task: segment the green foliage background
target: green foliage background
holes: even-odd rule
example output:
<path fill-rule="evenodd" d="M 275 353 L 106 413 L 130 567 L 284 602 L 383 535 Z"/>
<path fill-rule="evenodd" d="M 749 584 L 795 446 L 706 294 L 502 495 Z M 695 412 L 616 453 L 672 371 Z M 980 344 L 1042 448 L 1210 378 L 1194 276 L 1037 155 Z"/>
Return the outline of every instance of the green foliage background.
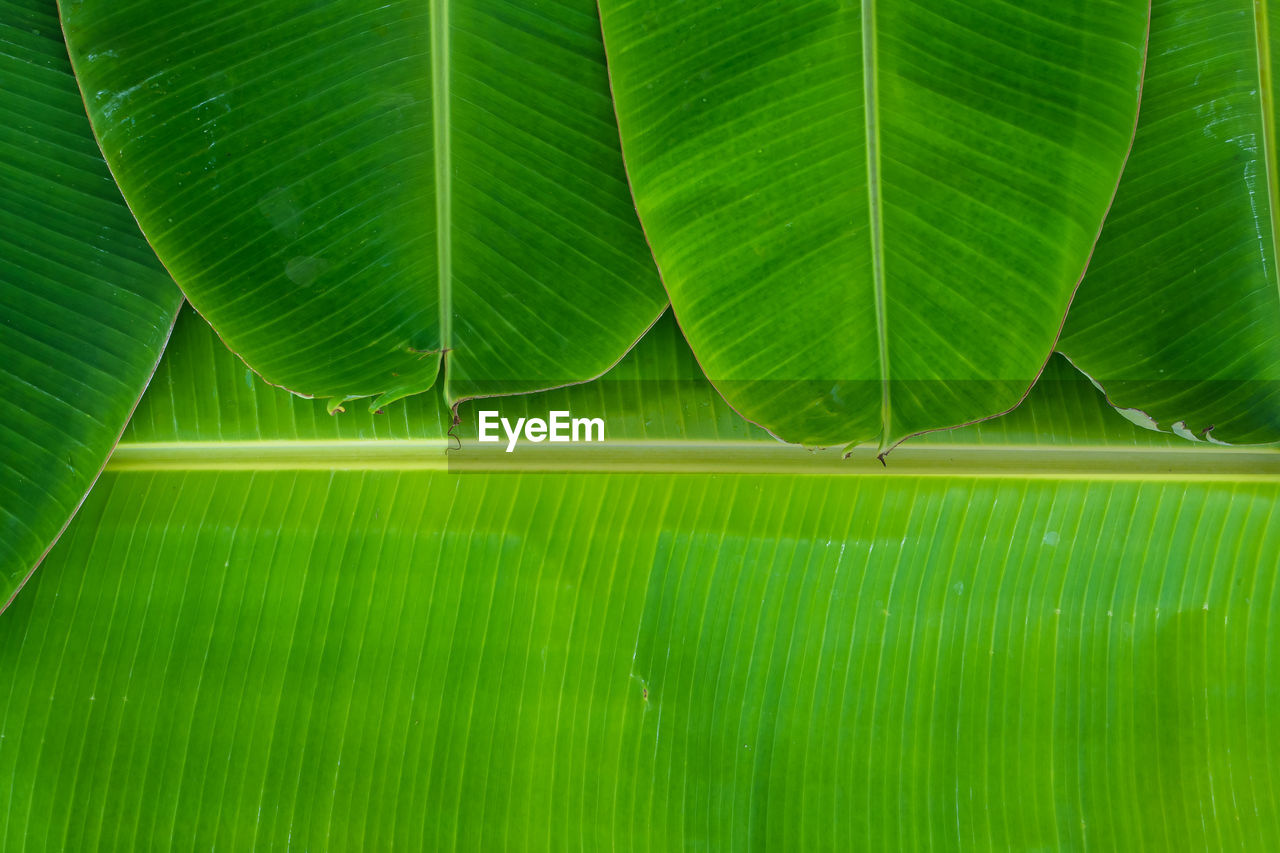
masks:
<path fill-rule="evenodd" d="M 1280 288 L 1275 259 L 1275 146 L 1269 2 L 1180 0 L 1008 4 L 600 2 L 575 1 L 287 4 L 84 0 L 61 8 L 92 128 L 49 0 L 0 0 L 0 590 L 14 597 L 0 620 L 0 847 L 7 849 L 958 849 L 1270 850 L 1280 846 L 1276 628 L 1280 462 L 1274 443 L 1280 418 Z M 480 407 L 518 418 L 560 409 L 607 419 L 604 445 L 491 447 L 475 441 Z M 1034 389 L 1010 414 L 883 449 L 909 432 L 993 416 L 1016 403 L 1044 365 Z M 1099 244 L 1053 357 L 1053 340 L 1099 227 Z M 666 311 L 645 235 L 675 309 Z"/>

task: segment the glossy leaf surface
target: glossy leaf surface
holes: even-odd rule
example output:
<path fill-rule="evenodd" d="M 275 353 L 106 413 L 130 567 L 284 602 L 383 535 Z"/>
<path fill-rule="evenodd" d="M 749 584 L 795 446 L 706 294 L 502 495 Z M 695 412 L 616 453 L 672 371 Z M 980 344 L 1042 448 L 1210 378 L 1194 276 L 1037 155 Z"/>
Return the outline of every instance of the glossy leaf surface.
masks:
<path fill-rule="evenodd" d="M 144 241 L 109 174 L 94 141 L 65 52 L 54 3 L 41 0 L 1 0 L 0 11 L 0 607 L 9 601 L 73 514 L 100 471 L 152 373 L 171 328 L 181 296 Z"/>
<path fill-rule="evenodd" d="M 1136 419 L 1191 439 L 1243 443 L 1280 442 L 1280 276 L 1276 246 L 1278 207 L 1275 68 L 1280 4 L 1270 0 L 1154 0 L 1151 36 L 1151 59 L 1143 96 L 1142 115 L 1132 155 L 1089 271 L 1075 300 L 1059 348 Z"/>
<path fill-rule="evenodd" d="M 637 205 L 678 318 L 708 376 L 739 411 L 785 439 L 818 446 L 875 440 L 884 448 L 913 433 L 973 421 L 1014 407 L 1038 374 L 1050 351 L 1117 184 L 1136 118 L 1149 7 L 1138 0 L 905 3 L 699 3 L 653 0 L 601 0 L 602 20 L 625 157 Z"/>
<path fill-rule="evenodd" d="M 230 346 L 269 381 L 316 397 L 399 396 L 431 387 L 446 349 L 448 398 L 524 391 L 593 378 L 612 365 L 658 316 L 665 302 L 630 201 L 618 147 L 593 0 L 490 2 L 288 3 L 199 1 L 176 6 L 163 0 L 63 2 L 64 26 L 93 121 L 112 169 L 147 235 L 190 299 Z"/>

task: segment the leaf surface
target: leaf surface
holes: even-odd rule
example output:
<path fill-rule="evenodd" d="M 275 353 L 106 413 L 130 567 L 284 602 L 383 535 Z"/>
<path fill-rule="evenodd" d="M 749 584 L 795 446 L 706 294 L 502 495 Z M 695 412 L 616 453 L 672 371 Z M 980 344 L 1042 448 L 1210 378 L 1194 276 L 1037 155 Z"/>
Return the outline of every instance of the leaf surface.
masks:
<path fill-rule="evenodd" d="M 337 413 L 264 384 L 187 311 L 105 478 L 29 590 L 0 619 L 0 845 L 59 849 L 294 846 L 310 849 L 733 848 L 1000 849 L 1266 846 L 1280 835 L 1275 823 L 1276 711 L 1263 686 L 1276 680 L 1272 607 L 1279 553 L 1280 452 L 1200 447 L 1126 423 L 1061 359 L 1013 415 L 909 444 L 880 465 L 869 453 L 847 460 L 778 443 L 736 417 L 701 377 L 673 322 L 665 318 L 604 380 L 536 395 L 463 404 L 452 451 L 445 402 L 433 394 Z M 535 446 L 484 455 L 474 440 L 475 406 L 517 417 L 560 407 L 607 418 L 610 456 L 560 454 L 530 473 Z"/>
<path fill-rule="evenodd" d="M 1280 4 L 1268 0 L 1154 0 L 1151 34 L 1151 58 L 1143 96 L 1141 121 L 1130 160 L 1089 271 L 1070 312 L 1059 349 L 1105 390 L 1112 401 L 1136 420 L 1192 439 L 1251 444 L 1280 441 L 1280 282 L 1276 242 L 1280 200 L 1277 171 L 1275 61 L 1279 48 Z"/>
<path fill-rule="evenodd" d="M 0 0 L 0 241 L 0 607 L 11 599 L 74 513 L 100 471 L 155 368 L 182 297 L 145 242 L 115 186 L 94 141 L 63 45 L 54 3 L 43 0 Z"/>
<path fill-rule="evenodd" d="M 191 301 L 233 350 L 271 382 L 309 396 L 336 398 L 381 395 L 384 401 L 431 387 L 447 350 L 448 398 L 526 391 L 593 378 L 613 364 L 659 315 L 665 302 L 629 198 L 618 147 L 594 5 L 590 0 L 488 2 L 451 0 L 298 4 L 201 0 L 176 6 L 163 0 L 90 0 L 61 4 L 71 54 L 108 161 L 147 236 Z"/>
<path fill-rule="evenodd" d="M 724 476 L 194 471 L 109 472 L 30 589 L 0 620 L 0 768 L 4 845 L 60 849 L 295 846 L 308 849 L 710 848 L 845 849 L 1266 849 L 1280 842 L 1274 786 L 1278 718 L 1266 686 L 1280 678 L 1274 646 L 1279 484 Z"/>
<path fill-rule="evenodd" d="M 353 456 L 403 446 L 405 454 L 429 453 L 437 466 L 474 460 L 487 468 L 504 467 L 551 448 L 527 444 L 510 457 L 476 442 L 479 411 L 492 410 L 513 422 L 559 410 L 606 420 L 606 451 L 630 454 L 633 465 L 686 464 L 702 470 L 719 451 L 743 450 L 728 467 L 757 465 L 759 459 L 785 467 L 817 464 L 830 473 L 897 472 L 915 464 L 937 465 L 954 452 L 965 469 L 979 473 L 981 463 L 966 462 L 969 451 L 983 451 L 985 460 L 1053 455 L 1066 466 L 1093 451 L 1103 451 L 1118 461 L 1151 452 L 1162 464 L 1181 466 L 1193 460 L 1231 460 L 1231 470 L 1242 471 L 1259 458 L 1280 463 L 1280 453 L 1197 449 L 1171 436 L 1140 429 L 1113 413 L 1090 383 L 1060 357 L 1053 358 L 1026 401 L 1008 415 L 960 429 L 928 434 L 890 456 L 886 468 L 867 451 L 857 451 L 849 463 L 836 451 L 817 452 L 782 444 L 738 416 L 706 380 L 669 312 L 619 364 L 599 380 L 545 392 L 464 402 L 457 409 L 457 425 L 443 396 L 435 391 L 394 402 L 373 413 L 357 405 L 329 415 L 323 402 L 300 398 L 266 384 L 222 345 L 207 324 L 190 309 L 184 309 L 157 373 L 125 432 L 116 462 L 133 465 L 140 456 L 182 454 L 186 464 L 221 466 L 220 453 L 238 454 L 237 448 L 259 448 L 263 454 L 287 453 L 293 465 L 327 466 L 320 454 L 342 447 Z M 577 446 L 542 463 L 555 469 L 575 462 L 588 448 Z M 586 464 L 598 468 L 618 459 L 604 454 Z"/>
<path fill-rule="evenodd" d="M 679 322 L 708 376 L 737 410 L 787 440 L 820 446 L 875 441 L 883 449 L 914 433 L 965 423 L 1010 409 L 1020 400 L 1045 364 L 1112 197 L 1134 132 L 1149 6 L 1136 0 L 905 3 L 707 3 L 601 0 L 602 21 L 626 162 L 639 211 Z"/>

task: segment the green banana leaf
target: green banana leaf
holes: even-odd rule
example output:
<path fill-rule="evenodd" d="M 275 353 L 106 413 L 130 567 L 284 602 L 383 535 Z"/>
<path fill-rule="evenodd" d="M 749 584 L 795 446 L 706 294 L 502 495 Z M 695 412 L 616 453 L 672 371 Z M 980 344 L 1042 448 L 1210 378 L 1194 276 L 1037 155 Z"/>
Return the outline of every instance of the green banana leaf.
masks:
<path fill-rule="evenodd" d="M 1143 93 L 1142 116 L 1131 157 L 1091 265 L 1072 308 L 1059 349 L 1103 388 L 1111 400 L 1136 420 L 1191 439 L 1238 443 L 1280 442 L 1280 274 L 1277 270 L 1276 219 L 1280 212 L 1277 170 L 1273 26 L 1280 26 L 1280 4 L 1266 0 L 1154 0 L 1151 31 L 1151 58 Z"/>
<path fill-rule="evenodd" d="M 669 318 L 601 382 L 493 403 L 509 416 L 561 405 L 606 416 L 610 440 L 641 442 L 668 470 L 625 472 L 611 458 L 537 472 L 519 471 L 533 444 L 467 468 L 478 401 L 451 411 L 429 395 L 337 414 L 264 385 L 189 312 L 106 475 L 27 591 L 0 618 L 0 825 L 5 847 L 126 850 L 182 847 L 340 849 L 1270 849 L 1280 842 L 1273 771 L 1280 765 L 1273 620 L 1280 552 L 1280 452 L 1200 447 L 1127 424 L 1061 360 L 1015 415 L 899 448 L 881 465 L 870 455 L 804 467 L 832 456 L 782 444 L 741 423 L 697 376 Z M 747 448 L 732 474 L 707 449 Z M 1014 459 L 1003 471 L 985 462 L 994 454 Z"/>
<path fill-rule="evenodd" d="M 462 402 L 451 410 L 440 393 L 419 394 L 372 412 L 359 405 L 330 414 L 321 402 L 290 395 L 265 383 L 224 347 L 202 319 L 187 307 L 181 313 L 170 345 L 117 450 L 114 464 L 135 466 L 176 452 L 188 455 L 187 464 L 226 465 L 218 454 L 240 453 L 238 464 L 253 464 L 254 454 L 288 454 L 294 464 L 344 443 L 365 449 L 407 447 L 455 464 L 510 467 L 540 453 L 555 470 L 590 450 L 581 444 L 568 453 L 548 454 L 550 446 L 524 444 L 511 456 L 477 442 L 479 411 L 492 410 L 511 420 L 563 410 L 607 419 L 606 448 L 610 454 L 637 453 L 648 459 L 703 459 L 716 448 L 733 448 L 794 466 L 816 463 L 836 473 L 895 472 L 912 459 L 941 461 L 940 452 L 955 449 L 1000 455 L 1028 451 L 1041 456 L 1115 451 L 1116 465 L 1150 452 L 1181 468 L 1202 464 L 1194 460 L 1230 460 L 1234 471 L 1261 459 L 1280 461 L 1280 453 L 1193 447 L 1171 436 L 1136 428 L 1105 405 L 1093 386 L 1060 357 L 1052 359 L 1029 398 L 1011 414 L 965 428 L 928 434 L 888 455 L 883 466 L 867 450 L 848 453 L 808 450 L 781 443 L 736 415 L 704 377 L 669 311 L 619 364 L 599 380 L 540 393 Z"/>
<path fill-rule="evenodd" d="M 1146 0 L 905 3 L 784 3 L 599 0 L 624 154 L 638 210 L 680 324 L 707 374 L 738 411 L 785 439 L 817 446 L 876 441 L 883 450 L 913 433 L 961 424 L 1009 410 L 1021 399 L 1046 363 L 1118 182 L 1135 126 L 1149 12 Z"/>
<path fill-rule="evenodd" d="M 355 405 L 331 414 L 317 401 L 286 394 L 262 381 L 221 344 L 206 322 L 189 309 L 184 309 L 176 325 L 173 341 L 123 436 L 123 452 L 176 443 L 211 445 L 225 443 L 369 441 L 398 442 L 413 440 L 437 443 L 439 451 L 464 442 L 469 453 L 473 448 L 478 410 L 496 409 L 511 418 L 567 408 L 586 414 L 608 414 L 608 440 L 772 441 L 767 434 L 736 416 L 704 378 L 668 312 L 617 366 L 597 381 L 540 393 L 471 401 L 459 405 L 455 416 L 440 393 L 425 393 L 391 403 L 378 412 Z M 1088 387 L 1081 379 L 1074 385 Z"/>
<path fill-rule="evenodd" d="M 8 603 L 59 534 L 98 475 L 156 365 L 182 298 L 144 241 L 109 174 L 93 138 L 63 45 L 54 4 L 43 0 L 0 0 L 0 402 L 0 606 Z"/>
<path fill-rule="evenodd" d="M 271 382 L 308 396 L 341 399 L 378 395 L 377 405 L 433 385 L 446 351 L 448 399 L 534 390 L 597 377 L 618 360 L 655 320 L 666 303 L 626 188 L 593 0 L 515 2 L 257 3 L 77 0 L 60 4 L 71 56 L 108 162 L 147 236 L 188 297 L 234 351 Z"/>

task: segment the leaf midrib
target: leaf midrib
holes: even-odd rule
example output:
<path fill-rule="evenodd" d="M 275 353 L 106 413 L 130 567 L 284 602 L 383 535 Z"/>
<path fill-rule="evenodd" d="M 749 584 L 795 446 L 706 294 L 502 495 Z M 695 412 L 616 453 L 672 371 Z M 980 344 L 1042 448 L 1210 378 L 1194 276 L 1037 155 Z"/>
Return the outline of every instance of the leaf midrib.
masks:
<path fill-rule="evenodd" d="M 863 0 L 861 10 L 864 99 L 864 107 L 866 131 L 867 177 L 872 267 L 881 391 L 881 423 L 880 452 L 886 451 L 891 440 L 891 405 L 889 375 L 889 362 L 884 264 L 880 162 L 876 25 L 875 0 Z"/>
<path fill-rule="evenodd" d="M 847 458 L 839 451 L 816 452 L 764 440 L 618 440 L 592 445 L 519 444 L 513 453 L 505 453 L 503 444 L 480 447 L 474 439 L 464 438 L 461 450 L 453 439 L 376 439 L 158 442 L 121 444 L 107 466 L 110 471 L 198 471 L 337 470 L 625 473 L 760 474 L 878 477 L 963 477 L 989 479 L 1043 479 L 1172 481 L 1280 481 L 1280 450 L 1207 447 L 1140 447 L 1117 445 L 1040 446 L 1011 444 L 987 445 L 936 444 L 899 447 L 889 456 L 887 466 L 879 465 L 874 447 L 857 448 Z"/>
<path fill-rule="evenodd" d="M 1272 75 L 1269 36 L 1268 0 L 1253 0 L 1254 8 L 1255 39 L 1258 63 L 1258 79 L 1261 110 L 1263 160 L 1268 190 L 1270 234 L 1271 232 L 1272 264 L 1271 274 L 1280 297 L 1280 271 L 1276 268 L 1280 261 L 1280 240 L 1276 221 L 1280 205 L 1280 176 L 1277 172 L 1277 162 L 1273 129 L 1275 116 L 1271 84 Z"/>
<path fill-rule="evenodd" d="M 449 0 L 429 0 L 432 61 L 432 96 L 434 135 L 437 261 L 437 291 L 442 359 L 452 347 L 452 306 L 451 173 Z"/>

